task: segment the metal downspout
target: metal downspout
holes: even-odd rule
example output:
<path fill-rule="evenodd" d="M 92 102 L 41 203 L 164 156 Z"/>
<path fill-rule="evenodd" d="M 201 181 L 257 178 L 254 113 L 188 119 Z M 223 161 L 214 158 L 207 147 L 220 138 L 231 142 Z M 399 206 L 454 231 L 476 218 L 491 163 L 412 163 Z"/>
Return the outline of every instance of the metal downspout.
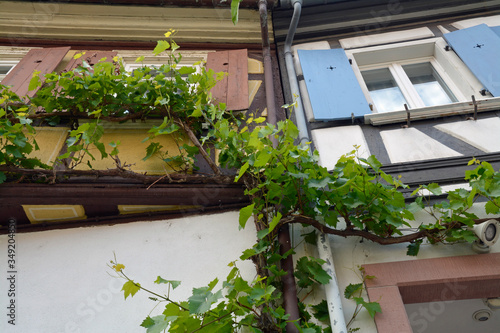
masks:
<path fill-rule="evenodd" d="M 300 92 L 293 60 L 293 54 L 291 48 L 296 29 L 300 18 L 302 5 L 302 0 L 290 0 L 290 4 L 293 5 L 294 10 L 289 29 L 284 46 L 285 63 L 292 97 L 296 103 L 294 110 L 297 125 L 299 132 L 299 144 L 304 144 L 309 141 L 310 141 L 302 102 L 300 96 Z"/>
<path fill-rule="evenodd" d="M 277 121 L 275 104 L 276 104 L 274 88 L 274 84 L 272 66 L 267 19 L 267 0 L 259 0 L 259 8 L 261 28 L 265 82 L 266 98 L 266 102 L 268 113 L 268 123 L 276 125 Z M 283 287 L 283 305 L 286 313 L 290 315 L 289 320 L 298 322 L 299 316 L 297 297 L 297 290 L 294 275 L 293 259 L 290 254 L 287 258 L 281 260 L 281 268 L 288 273 L 282 277 Z M 282 255 L 291 249 L 291 242 L 288 224 L 278 230 L 278 239 L 280 246 L 280 252 Z M 297 327 L 290 321 L 286 326 L 286 333 L 298 333 Z M 272 141 L 275 148 L 277 145 L 277 139 L 273 137 Z"/>
<path fill-rule="evenodd" d="M 267 121 L 275 126 L 277 122 L 275 103 L 276 105 L 275 97 L 274 84 L 272 66 L 272 61 L 270 47 L 268 27 L 267 4 L 267 0 L 259 0 L 259 8 L 261 28 L 262 50 L 263 56 L 265 83 L 266 100 L 267 110 Z M 271 139 L 273 144 L 276 148 L 277 143 L 277 139 L 273 136 Z"/>
<path fill-rule="evenodd" d="M 334 266 L 333 258 L 328 236 L 320 232 L 317 238 L 319 257 L 325 261 L 323 268 L 332 278 L 328 284 L 324 286 L 328 308 L 332 333 L 347 333 L 347 329 L 341 302 L 341 295 Z M 296 73 L 293 60 L 293 54 L 291 48 L 294 36 L 300 17 L 302 4 L 302 0 L 289 0 L 289 3 L 293 6 L 294 10 L 288 33 L 285 42 L 284 48 L 285 62 L 291 93 L 296 102 L 295 111 L 295 117 L 299 133 L 299 144 L 303 144 L 310 141 L 302 102 Z"/>

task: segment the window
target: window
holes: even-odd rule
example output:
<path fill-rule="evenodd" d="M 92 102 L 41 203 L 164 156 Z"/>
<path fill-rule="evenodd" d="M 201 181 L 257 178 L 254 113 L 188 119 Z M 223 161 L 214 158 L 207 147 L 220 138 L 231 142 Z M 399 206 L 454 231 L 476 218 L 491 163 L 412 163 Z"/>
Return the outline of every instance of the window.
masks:
<path fill-rule="evenodd" d="M 9 73 L 18 62 L 19 61 L 1 61 L 0 59 L 0 81 L 2 81 L 5 76 Z"/>
<path fill-rule="evenodd" d="M 408 42 L 399 42 L 405 34 L 404 30 L 397 34 L 398 40 L 390 41 L 383 39 L 386 44 L 348 49 L 302 49 L 298 46 L 298 54 L 304 80 L 300 85 L 305 96 L 304 105 L 309 121 L 327 121 L 348 120 L 358 117 L 364 117 L 364 121 L 376 125 L 405 121 L 409 117 L 414 120 L 454 114 L 464 114 L 473 112 L 472 95 L 477 102 L 478 112 L 498 109 L 500 100 L 493 97 L 500 97 L 500 62 L 498 56 L 500 52 L 500 28 L 482 25 L 446 33 L 443 38 L 430 37 L 426 34 L 421 36 L 419 40 Z"/>
<path fill-rule="evenodd" d="M 347 55 L 352 59 L 355 74 L 373 113 L 381 113 L 405 110 L 405 103 L 410 110 L 447 105 L 459 102 L 465 102 L 471 99 L 470 95 L 476 95 L 477 100 L 482 97 L 479 93 L 481 85 L 477 79 L 467 75 L 468 69 L 463 65 L 455 54 L 445 50 L 446 42 L 439 37 L 428 40 L 395 44 L 388 46 L 379 46 L 347 51 Z"/>
<path fill-rule="evenodd" d="M 380 68 L 372 69 L 361 68 L 361 74 L 375 107 L 378 112 L 387 112 L 400 110 L 404 110 L 405 103 L 410 109 L 447 104 L 457 102 L 457 98 L 443 78 L 446 77 L 450 81 L 448 77 L 434 59 L 430 58 L 426 59 L 424 58 L 408 64 L 397 62 L 384 65 Z"/>

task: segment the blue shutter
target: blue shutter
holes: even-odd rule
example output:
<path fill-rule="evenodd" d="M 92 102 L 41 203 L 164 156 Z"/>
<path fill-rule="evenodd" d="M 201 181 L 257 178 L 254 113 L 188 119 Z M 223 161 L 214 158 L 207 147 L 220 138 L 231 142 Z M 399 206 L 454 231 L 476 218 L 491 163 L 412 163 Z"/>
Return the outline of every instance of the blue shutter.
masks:
<path fill-rule="evenodd" d="M 500 95 L 500 36 L 496 34 L 494 30 L 490 29 L 485 23 L 480 25 L 452 32 L 443 35 L 447 41 L 462 60 L 491 94 L 496 97 Z"/>
<path fill-rule="evenodd" d="M 492 29 L 494 33 L 495 32 L 500 38 L 500 26 L 496 26 L 494 27 L 490 27 L 491 31 Z"/>
<path fill-rule="evenodd" d="M 352 69 L 348 59 L 343 49 L 331 49 L 327 50 L 298 50 L 300 62 L 313 110 L 315 120 L 324 121 L 351 118 L 351 113 L 356 117 L 362 116 L 371 112 L 367 102 Z"/>

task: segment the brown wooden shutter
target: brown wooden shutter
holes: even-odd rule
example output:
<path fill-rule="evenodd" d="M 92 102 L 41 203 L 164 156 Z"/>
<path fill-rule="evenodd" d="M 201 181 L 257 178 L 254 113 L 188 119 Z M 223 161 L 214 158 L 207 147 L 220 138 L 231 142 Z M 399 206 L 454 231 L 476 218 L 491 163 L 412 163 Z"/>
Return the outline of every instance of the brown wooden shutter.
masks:
<path fill-rule="evenodd" d="M 243 110 L 248 109 L 249 105 L 248 88 L 248 53 L 246 48 L 241 50 L 222 51 L 209 53 L 207 59 L 207 68 L 213 69 L 216 72 L 223 72 L 227 73 L 223 80 L 219 82 L 212 90 L 212 96 L 220 103 L 226 103 L 227 110 Z"/>
<path fill-rule="evenodd" d="M 57 48 L 31 49 L 27 54 L 10 72 L 1 82 L 4 85 L 13 86 L 11 90 L 20 96 L 26 96 L 33 97 L 36 93 L 38 89 L 28 91 L 29 83 L 35 70 L 40 71 L 40 77 L 43 82 L 45 74 L 53 72 L 58 65 L 70 49 L 70 47 L 59 47 Z"/>
<path fill-rule="evenodd" d="M 82 64 L 84 59 L 88 64 L 92 66 L 96 64 L 100 59 L 106 58 L 105 62 L 112 62 L 114 57 L 117 55 L 117 52 L 109 51 L 77 51 L 80 52 L 85 52 L 85 54 L 77 59 L 72 58 L 69 62 L 65 68 L 65 72 L 71 70 Z"/>

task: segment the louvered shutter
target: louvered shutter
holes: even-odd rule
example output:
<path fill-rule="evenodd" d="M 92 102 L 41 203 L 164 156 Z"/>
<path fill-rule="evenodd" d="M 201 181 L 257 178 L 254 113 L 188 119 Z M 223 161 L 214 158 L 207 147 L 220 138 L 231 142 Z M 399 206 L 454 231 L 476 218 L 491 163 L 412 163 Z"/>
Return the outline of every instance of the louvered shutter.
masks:
<path fill-rule="evenodd" d="M 459 30 L 445 34 L 444 37 L 456 53 L 484 86 L 492 95 L 496 97 L 500 96 L 500 37 L 495 31 L 491 29 L 485 24 Z"/>
<path fill-rule="evenodd" d="M 248 53 L 246 49 L 240 50 L 222 51 L 209 53 L 207 57 L 207 68 L 213 69 L 216 72 L 224 72 L 228 74 L 222 80 L 218 82 L 215 87 L 211 90 L 212 96 L 218 103 L 226 103 L 227 110 L 244 110 L 249 108 L 248 85 Z"/>
<path fill-rule="evenodd" d="M 328 50 L 298 50 L 298 53 L 303 74 L 312 107 L 315 120 L 324 121 L 351 118 L 352 114 L 356 117 L 371 113 L 369 106 L 352 69 L 349 61 L 343 49 L 330 49 Z"/>
<path fill-rule="evenodd" d="M 20 96 L 26 96 L 33 97 L 36 93 L 38 89 L 28 91 L 29 83 L 35 70 L 40 72 L 40 77 L 43 82 L 44 78 L 43 75 L 54 71 L 57 66 L 61 61 L 70 49 L 70 47 L 59 47 L 57 48 L 31 49 L 27 54 L 9 73 L 1 82 L 3 85 L 12 86 L 11 90 Z"/>

